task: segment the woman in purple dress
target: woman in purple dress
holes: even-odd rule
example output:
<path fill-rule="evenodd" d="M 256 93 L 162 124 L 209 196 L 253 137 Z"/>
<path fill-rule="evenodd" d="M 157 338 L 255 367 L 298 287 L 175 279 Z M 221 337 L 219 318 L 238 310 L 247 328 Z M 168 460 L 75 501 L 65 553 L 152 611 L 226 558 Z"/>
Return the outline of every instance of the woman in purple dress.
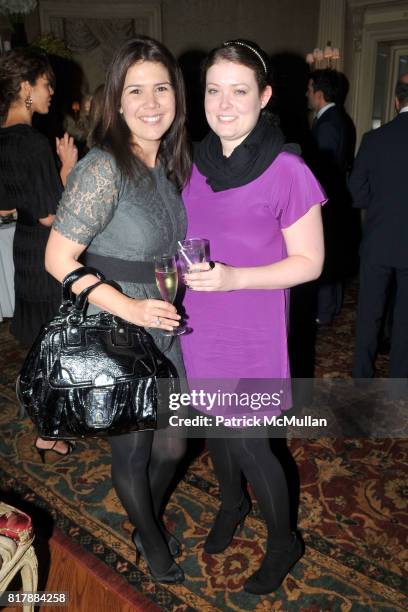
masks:
<path fill-rule="evenodd" d="M 195 149 L 195 162 L 190 182 L 183 192 L 188 216 L 188 235 L 210 239 L 211 258 L 217 263 L 202 263 L 185 275 L 187 287 L 185 306 L 193 332 L 182 339 L 187 376 L 191 379 L 288 379 L 290 375 L 287 342 L 288 288 L 318 278 L 322 268 L 324 252 L 320 209 L 325 197 L 317 181 L 299 156 L 290 152 L 290 145 L 285 146 L 282 132 L 268 121 L 268 105 L 272 96 L 267 57 L 255 43 L 240 40 L 227 42 L 210 53 L 203 67 L 205 82 L 205 112 L 211 131 Z M 276 591 L 290 569 L 303 554 L 303 545 L 298 535 L 291 531 L 287 484 L 282 467 L 272 451 L 269 438 L 230 437 L 226 438 L 208 438 L 208 447 L 220 486 L 221 506 L 205 545 L 206 553 L 222 552 L 230 543 L 237 527 L 251 508 L 242 483 L 242 473 L 250 484 L 268 527 L 267 550 L 261 566 L 245 583 L 245 591 L 258 594 Z"/>

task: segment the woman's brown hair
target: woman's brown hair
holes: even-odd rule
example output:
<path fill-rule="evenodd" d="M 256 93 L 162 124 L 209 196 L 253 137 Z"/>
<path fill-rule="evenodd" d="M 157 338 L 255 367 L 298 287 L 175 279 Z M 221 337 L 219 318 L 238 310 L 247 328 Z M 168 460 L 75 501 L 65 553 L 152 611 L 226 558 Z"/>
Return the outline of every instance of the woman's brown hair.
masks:
<path fill-rule="evenodd" d="M 151 38 L 143 36 L 139 36 L 124 43 L 113 59 L 108 70 L 104 96 L 104 105 L 101 127 L 97 135 L 97 144 L 112 153 L 123 175 L 127 177 L 133 177 L 146 174 L 146 166 L 132 151 L 130 130 L 119 111 L 126 74 L 131 66 L 140 61 L 146 61 L 160 63 L 168 70 L 170 81 L 175 93 L 176 110 L 175 119 L 167 132 L 163 135 L 158 154 L 160 161 L 164 164 L 169 178 L 180 188 L 184 185 L 189 176 L 191 168 L 191 155 L 185 126 L 186 116 L 186 108 L 184 83 L 181 71 L 173 55 L 159 42 Z"/>
<path fill-rule="evenodd" d="M 30 85 L 34 86 L 38 78 L 45 75 L 53 85 L 55 77 L 47 56 L 43 53 L 29 49 L 15 49 L 6 53 L 0 57 L 0 122 L 3 122 L 10 108 L 11 104 L 18 99 L 22 83 L 28 81 Z"/>

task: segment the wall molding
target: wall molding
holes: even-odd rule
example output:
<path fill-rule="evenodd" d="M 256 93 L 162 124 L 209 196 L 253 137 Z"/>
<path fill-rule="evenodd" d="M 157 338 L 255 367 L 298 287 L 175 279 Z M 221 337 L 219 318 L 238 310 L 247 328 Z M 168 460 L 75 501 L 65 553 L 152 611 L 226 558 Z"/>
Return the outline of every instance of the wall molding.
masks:
<path fill-rule="evenodd" d="M 158 40 L 162 40 L 162 29 L 161 6 L 160 0 L 141 1 L 123 0 L 113 2 L 106 0 L 89 0 L 85 2 L 64 0 L 41 0 L 39 7 L 41 30 L 43 34 L 52 32 L 59 37 L 64 38 L 64 19 L 132 19 L 136 21 L 141 20 L 147 30 L 142 33 L 152 36 Z"/>
<path fill-rule="evenodd" d="M 404 14 L 408 14 L 408 1 L 394 6 L 386 5 L 370 6 L 364 9 L 358 4 L 352 13 L 355 30 L 354 35 L 353 65 L 351 84 L 352 98 L 351 113 L 356 124 L 358 142 L 366 131 L 371 129 L 377 50 L 378 43 L 396 41 L 408 38 L 408 26 Z M 388 82 L 385 86 L 389 86 Z"/>
<path fill-rule="evenodd" d="M 317 46 L 323 49 L 329 40 L 333 47 L 340 48 L 340 58 L 335 65 L 340 72 L 343 68 L 345 45 L 346 2 L 347 0 L 321 0 L 320 4 L 318 38 Z"/>

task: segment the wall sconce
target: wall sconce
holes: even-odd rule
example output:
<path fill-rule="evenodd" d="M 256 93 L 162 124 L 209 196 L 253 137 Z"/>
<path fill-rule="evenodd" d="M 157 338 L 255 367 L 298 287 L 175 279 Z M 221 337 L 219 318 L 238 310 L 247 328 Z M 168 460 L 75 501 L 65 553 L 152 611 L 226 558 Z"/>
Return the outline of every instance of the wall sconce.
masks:
<path fill-rule="evenodd" d="M 310 67 L 315 66 L 316 69 L 323 68 L 335 69 L 337 61 L 340 59 L 340 53 L 339 48 L 332 46 L 329 40 L 323 50 L 319 48 L 315 48 L 312 52 L 307 53 L 305 60 L 309 65 Z"/>

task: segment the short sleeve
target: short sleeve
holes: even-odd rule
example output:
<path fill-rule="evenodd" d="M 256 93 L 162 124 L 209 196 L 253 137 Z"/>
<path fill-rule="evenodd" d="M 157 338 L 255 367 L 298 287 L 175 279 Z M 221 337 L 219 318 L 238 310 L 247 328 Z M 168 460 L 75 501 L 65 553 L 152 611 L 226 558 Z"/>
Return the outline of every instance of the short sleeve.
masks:
<path fill-rule="evenodd" d="M 328 200 L 321 186 L 313 174 L 303 160 L 299 157 L 292 154 L 283 153 L 282 156 L 279 180 L 278 194 L 275 191 L 276 201 L 275 214 L 279 221 L 281 228 L 286 228 L 290 226 L 307 213 L 310 208 L 317 204 L 323 204 Z"/>
<path fill-rule="evenodd" d="M 75 242 L 87 246 L 97 234 L 103 231 L 112 218 L 117 205 L 120 181 L 120 175 L 111 156 L 107 153 L 95 148 L 90 151 L 75 167 L 68 177 L 67 185 L 62 197 L 53 226 L 58 232 Z"/>

